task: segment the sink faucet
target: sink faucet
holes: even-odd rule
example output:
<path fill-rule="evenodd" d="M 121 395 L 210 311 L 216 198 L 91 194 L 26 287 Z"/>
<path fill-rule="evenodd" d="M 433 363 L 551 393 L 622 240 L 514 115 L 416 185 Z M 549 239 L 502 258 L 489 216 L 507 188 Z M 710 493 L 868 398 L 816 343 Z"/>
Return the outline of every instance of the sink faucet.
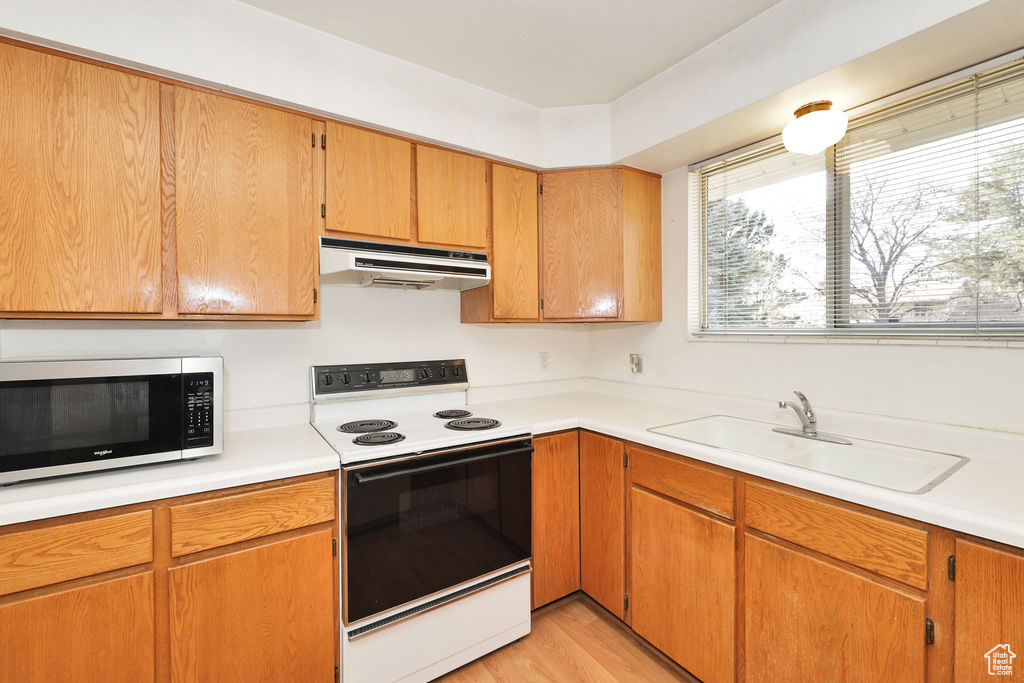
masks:
<path fill-rule="evenodd" d="M 790 408 L 794 410 L 798 416 L 801 422 L 803 435 L 813 438 L 817 436 L 817 418 L 806 396 L 801 391 L 793 391 L 794 395 L 799 399 L 800 405 L 792 401 L 778 401 L 779 408 Z"/>
<path fill-rule="evenodd" d="M 784 434 L 802 437 L 819 441 L 844 445 L 852 445 L 851 441 L 843 437 L 831 434 L 819 433 L 817 429 L 817 419 L 813 409 L 805 395 L 799 391 L 793 391 L 800 403 L 792 401 L 778 401 L 779 408 L 792 408 L 799 418 L 801 423 L 801 429 L 781 427 L 774 428 L 773 431 Z"/>

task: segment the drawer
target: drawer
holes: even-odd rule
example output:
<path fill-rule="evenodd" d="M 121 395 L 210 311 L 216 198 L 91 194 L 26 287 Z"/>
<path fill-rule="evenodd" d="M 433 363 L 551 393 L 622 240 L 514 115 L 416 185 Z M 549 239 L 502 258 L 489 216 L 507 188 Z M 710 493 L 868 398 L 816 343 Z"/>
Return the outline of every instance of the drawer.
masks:
<path fill-rule="evenodd" d="M 0 595 L 8 594 L 151 562 L 153 558 L 152 510 L 135 512 L 0 535 Z"/>
<path fill-rule="evenodd" d="M 176 557 L 333 520 L 335 516 L 335 490 L 333 478 L 324 478 L 311 481 L 222 497 L 209 500 L 170 507 L 172 556 Z"/>
<path fill-rule="evenodd" d="M 629 469 L 632 482 L 657 492 L 730 519 L 735 519 L 734 488 L 734 476 L 687 462 L 660 452 L 630 445 L 629 451 L 630 459 Z"/>
<path fill-rule="evenodd" d="M 927 588 L 927 531 L 823 501 L 757 484 L 746 484 L 745 513 L 747 526 L 923 590 Z"/>

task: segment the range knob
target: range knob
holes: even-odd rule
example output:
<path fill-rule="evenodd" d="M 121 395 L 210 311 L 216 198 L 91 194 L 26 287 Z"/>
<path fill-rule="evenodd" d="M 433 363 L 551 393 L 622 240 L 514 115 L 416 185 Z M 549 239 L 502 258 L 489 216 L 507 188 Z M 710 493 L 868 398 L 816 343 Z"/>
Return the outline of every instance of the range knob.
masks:
<path fill-rule="evenodd" d="M 418 375 L 420 379 L 426 379 L 429 377 L 429 373 L 428 369 L 424 368 L 422 368 L 418 370 Z"/>
<path fill-rule="evenodd" d="M 326 374 L 322 376 L 322 383 L 326 386 L 330 386 L 333 384 L 334 380 L 333 376 L 330 374 Z"/>

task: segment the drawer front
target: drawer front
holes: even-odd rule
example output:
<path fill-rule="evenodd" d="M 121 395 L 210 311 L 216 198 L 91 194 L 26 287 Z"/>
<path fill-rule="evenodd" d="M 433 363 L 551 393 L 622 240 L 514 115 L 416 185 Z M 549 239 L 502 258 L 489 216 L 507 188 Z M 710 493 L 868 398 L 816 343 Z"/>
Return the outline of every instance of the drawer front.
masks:
<path fill-rule="evenodd" d="M 927 532 L 907 525 L 766 486 L 749 483 L 746 487 L 746 525 L 750 527 L 923 590 L 927 588 Z"/>
<path fill-rule="evenodd" d="M 152 510 L 144 510 L 136 512 L 7 534 L 0 536 L 0 595 L 8 594 L 119 569 L 152 562 L 153 555 Z"/>
<path fill-rule="evenodd" d="M 335 516 L 335 489 L 332 477 L 262 490 L 206 501 L 170 507 L 172 556 L 176 557 L 333 520 Z"/>
<path fill-rule="evenodd" d="M 676 499 L 730 519 L 735 519 L 734 488 L 734 478 L 730 475 L 693 464 L 642 447 L 630 446 L 630 472 L 631 482 Z"/>

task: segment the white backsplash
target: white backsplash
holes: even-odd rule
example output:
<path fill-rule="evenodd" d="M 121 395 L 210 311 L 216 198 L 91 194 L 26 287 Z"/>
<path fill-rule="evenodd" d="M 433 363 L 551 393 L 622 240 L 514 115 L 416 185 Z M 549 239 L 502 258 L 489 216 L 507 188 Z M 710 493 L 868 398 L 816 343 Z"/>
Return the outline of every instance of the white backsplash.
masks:
<path fill-rule="evenodd" d="M 225 407 L 231 411 L 305 404 L 309 402 L 309 368 L 315 364 L 377 362 L 424 359 L 466 358 L 472 385 L 487 386 L 583 377 L 586 371 L 586 327 L 581 324 L 541 325 L 460 325 L 460 296 L 453 291 L 412 291 L 328 285 L 321 288 L 321 320 L 313 322 L 206 322 L 23 320 L 0 320 L 0 360 L 98 357 L 182 355 L 222 355 L 225 360 Z M 549 352 L 549 371 L 539 370 L 538 353 Z"/>

